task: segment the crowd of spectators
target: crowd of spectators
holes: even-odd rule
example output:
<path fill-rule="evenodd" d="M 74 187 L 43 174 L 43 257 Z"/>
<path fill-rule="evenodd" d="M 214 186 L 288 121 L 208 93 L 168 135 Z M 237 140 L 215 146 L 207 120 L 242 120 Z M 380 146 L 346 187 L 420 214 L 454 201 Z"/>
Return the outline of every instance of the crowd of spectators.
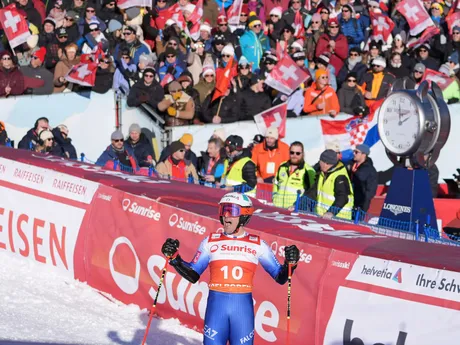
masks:
<path fill-rule="evenodd" d="M 395 80 L 402 79 L 407 88 L 416 88 L 424 78 L 427 69 L 438 71 L 446 78 L 453 81 L 444 91 L 444 97 L 450 104 L 460 100 L 459 74 L 460 26 L 448 27 L 446 18 L 452 14 L 450 1 L 426 0 L 422 4 L 440 32 L 423 40 L 423 32 L 411 37 L 408 22 L 395 8 L 399 1 L 351 0 L 246 0 L 242 6 L 238 24 L 230 24 L 226 12 L 234 1 L 204 0 L 198 39 L 194 39 L 170 10 L 176 4 L 170 0 L 153 0 L 152 7 L 133 7 L 120 9 L 115 0 L 50 0 L 45 3 L 41 0 L 18 0 L 15 5 L 28 22 L 31 35 L 25 43 L 11 50 L 4 39 L 0 48 L 0 96 L 20 95 L 25 93 L 47 94 L 90 89 L 101 94 L 111 89 L 127 97 L 128 106 L 148 104 L 161 114 L 170 126 L 205 123 L 225 123 L 251 119 L 256 114 L 284 101 L 288 101 L 288 116 L 328 114 L 334 116 L 339 112 L 364 115 L 369 104 L 385 97 Z M 279 61 L 281 54 L 289 54 L 298 66 L 308 72 L 309 78 L 292 94 L 284 95 L 265 84 L 266 77 Z M 95 85 L 91 88 L 67 81 L 66 75 L 72 67 L 80 63 L 80 55 L 92 53 L 98 47 L 102 47 L 104 54 L 98 61 Z M 395 25 L 387 41 L 376 38 L 371 19 L 372 12 L 386 15 Z M 232 64 L 231 82 L 223 98 L 214 98 L 215 87 L 228 63 Z M 191 19 L 197 5 L 189 0 L 179 0 L 178 4 L 189 30 L 192 25 Z M 407 44 L 418 39 L 417 44 Z"/>

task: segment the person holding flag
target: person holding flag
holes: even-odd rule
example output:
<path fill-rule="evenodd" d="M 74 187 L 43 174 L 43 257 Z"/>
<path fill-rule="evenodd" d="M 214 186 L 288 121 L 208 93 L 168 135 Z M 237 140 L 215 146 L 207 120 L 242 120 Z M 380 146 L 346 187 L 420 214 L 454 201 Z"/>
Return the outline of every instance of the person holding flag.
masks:
<path fill-rule="evenodd" d="M 179 253 L 180 242 L 176 239 L 168 238 L 162 247 L 162 252 L 168 259 L 171 266 L 183 277 L 192 283 L 196 283 L 209 265 L 210 271 L 209 294 L 204 323 L 204 345 L 214 345 L 237 344 L 254 345 L 254 310 L 252 293 L 254 273 L 259 263 L 272 278 L 279 284 L 283 285 L 290 279 L 300 258 L 300 250 L 294 245 L 287 245 L 284 252 L 285 256 L 285 264 L 280 264 L 267 243 L 258 236 L 247 233 L 244 227 L 249 222 L 254 211 L 252 201 L 247 195 L 233 192 L 225 195 L 219 202 L 219 214 L 220 221 L 223 226 L 223 233 L 213 233 L 202 241 L 194 258 L 191 262 L 184 262 Z"/>

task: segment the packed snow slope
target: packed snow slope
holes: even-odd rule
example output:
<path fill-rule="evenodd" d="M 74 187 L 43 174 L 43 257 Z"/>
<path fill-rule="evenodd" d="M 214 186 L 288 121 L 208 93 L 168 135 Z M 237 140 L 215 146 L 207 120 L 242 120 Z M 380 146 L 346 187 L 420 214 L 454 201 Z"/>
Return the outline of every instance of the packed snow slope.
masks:
<path fill-rule="evenodd" d="M 112 301 L 95 291 L 85 284 L 75 281 L 43 265 L 0 250 L 0 345 L 43 345 L 48 344 L 103 345 L 108 344 L 137 345 L 141 344 L 148 318 L 146 311 L 142 311 L 135 305 L 128 306 Z M 173 319 L 167 320 L 153 319 L 147 344 L 152 345 L 195 345 L 202 344 L 202 334 L 180 325 L 178 320 Z"/>

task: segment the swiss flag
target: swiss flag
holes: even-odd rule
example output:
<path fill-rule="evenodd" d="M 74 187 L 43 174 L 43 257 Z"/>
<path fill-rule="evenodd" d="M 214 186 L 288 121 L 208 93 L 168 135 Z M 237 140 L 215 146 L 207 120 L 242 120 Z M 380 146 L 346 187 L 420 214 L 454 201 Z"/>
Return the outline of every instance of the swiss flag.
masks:
<path fill-rule="evenodd" d="M 217 73 L 216 74 L 216 83 L 214 95 L 213 94 L 212 101 L 213 101 L 225 95 L 226 92 L 228 91 L 231 80 L 234 76 L 236 73 L 235 69 L 233 67 L 233 62 L 234 58 L 232 56 L 223 71 L 223 73 L 220 73 L 222 69 L 218 69 Z"/>
<path fill-rule="evenodd" d="M 285 52 L 281 46 L 279 39 L 278 41 L 277 39 L 276 46 L 276 56 L 279 62 L 284 56 L 285 54 Z"/>
<path fill-rule="evenodd" d="M 177 13 L 182 13 L 180 7 L 178 3 L 176 3 L 170 7 L 162 12 L 164 12 L 164 16 L 165 22 L 169 19 L 171 19 L 175 20 Z"/>
<path fill-rule="evenodd" d="M 90 61 L 86 63 L 80 63 L 72 67 L 69 71 L 65 77 L 66 80 L 70 82 L 84 86 L 92 87 L 95 83 L 96 73 L 98 64 Z"/>
<path fill-rule="evenodd" d="M 423 79 L 429 81 L 431 84 L 431 82 L 435 82 L 441 89 L 441 90 L 445 90 L 454 80 L 450 77 L 440 72 L 434 70 L 428 69 L 426 69 Z"/>
<path fill-rule="evenodd" d="M 195 4 L 195 8 L 188 19 L 188 21 L 192 23 L 192 24 L 196 24 L 199 23 L 203 15 L 203 0 L 200 0 Z"/>
<path fill-rule="evenodd" d="M 453 27 L 458 26 L 460 26 L 460 12 L 456 12 L 449 14 L 445 19 L 448 25 L 450 35 L 451 33 L 452 35 Z"/>
<path fill-rule="evenodd" d="M 228 23 L 230 25 L 239 25 L 240 21 L 240 16 L 242 8 L 243 2 L 243 0 L 234 0 L 233 4 L 229 7 L 227 11 Z"/>
<path fill-rule="evenodd" d="M 173 81 L 174 81 L 174 76 L 169 73 L 167 73 L 167 75 L 166 73 L 160 83 L 161 86 L 163 87 Z"/>
<path fill-rule="evenodd" d="M 271 87 L 285 94 L 289 95 L 295 91 L 298 87 L 310 77 L 309 74 L 299 67 L 292 59 L 288 54 L 285 54 L 282 60 L 277 63 L 277 64 L 268 76 L 265 83 Z"/>
<path fill-rule="evenodd" d="M 26 42 L 31 35 L 29 31 L 28 25 L 25 19 L 18 11 L 15 4 L 11 4 L 6 7 L 0 10 L 0 23 L 8 39 L 11 48 L 14 48 Z"/>
<path fill-rule="evenodd" d="M 254 120 L 258 129 L 261 134 L 265 134 L 269 127 L 273 126 L 278 128 L 280 138 L 284 138 L 286 134 L 287 105 L 287 103 L 283 103 L 254 116 Z"/>
<path fill-rule="evenodd" d="M 304 23 L 300 11 L 297 11 L 295 15 L 293 26 L 295 31 L 294 36 L 295 37 L 304 39 L 305 33 Z"/>
<path fill-rule="evenodd" d="M 372 24 L 372 33 L 373 37 L 376 41 L 381 40 L 385 42 L 387 41 L 391 33 L 395 26 L 394 22 L 387 16 L 381 13 L 371 12 L 370 13 Z"/>
<path fill-rule="evenodd" d="M 426 42 L 431 38 L 436 35 L 440 32 L 440 29 L 436 26 L 431 26 L 425 30 L 419 38 L 409 40 L 406 44 L 407 48 L 415 48 L 421 45 Z"/>
<path fill-rule="evenodd" d="M 415 36 L 419 34 L 429 27 L 435 25 L 433 21 L 426 10 L 421 1 L 417 0 L 403 0 L 397 4 L 395 8 L 405 17 L 410 27 L 410 35 Z"/>

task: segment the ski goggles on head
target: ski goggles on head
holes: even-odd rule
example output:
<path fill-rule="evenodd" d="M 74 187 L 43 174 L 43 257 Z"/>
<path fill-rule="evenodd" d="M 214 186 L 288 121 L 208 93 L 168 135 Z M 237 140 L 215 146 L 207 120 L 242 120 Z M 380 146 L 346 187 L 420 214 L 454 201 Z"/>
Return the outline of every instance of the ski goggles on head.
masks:
<path fill-rule="evenodd" d="M 254 210 L 252 207 L 242 207 L 238 205 L 234 204 L 230 204 L 226 203 L 227 204 L 221 204 L 219 208 L 219 216 L 222 217 L 237 217 L 242 216 L 253 215 L 252 214 Z"/>

